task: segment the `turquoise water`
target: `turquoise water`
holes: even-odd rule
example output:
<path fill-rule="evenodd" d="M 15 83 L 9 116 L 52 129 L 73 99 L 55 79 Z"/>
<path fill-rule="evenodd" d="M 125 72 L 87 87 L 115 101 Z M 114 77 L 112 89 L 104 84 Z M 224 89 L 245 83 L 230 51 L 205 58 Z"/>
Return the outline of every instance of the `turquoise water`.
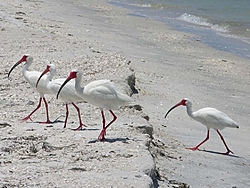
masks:
<path fill-rule="evenodd" d="M 119 6 L 133 10 L 133 15 L 150 18 L 165 22 L 174 29 L 195 34 L 198 36 L 201 41 L 217 49 L 232 52 L 244 58 L 250 59 L 250 0 L 110 0 L 110 3 Z"/>

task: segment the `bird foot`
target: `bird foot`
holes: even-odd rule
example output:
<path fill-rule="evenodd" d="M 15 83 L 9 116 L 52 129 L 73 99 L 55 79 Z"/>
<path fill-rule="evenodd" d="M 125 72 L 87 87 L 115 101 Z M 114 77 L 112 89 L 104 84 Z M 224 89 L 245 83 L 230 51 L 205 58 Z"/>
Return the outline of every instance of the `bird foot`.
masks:
<path fill-rule="evenodd" d="M 85 127 L 88 127 L 86 125 L 82 124 L 80 124 L 80 126 L 74 130 L 77 131 L 82 130 L 83 125 Z"/>
<path fill-rule="evenodd" d="M 49 120 L 48 120 L 44 122 L 39 122 L 39 124 L 51 124 L 55 123 Z"/>
<path fill-rule="evenodd" d="M 229 150 L 225 153 L 223 154 L 225 155 L 229 155 L 230 153 L 235 154 L 230 150 Z"/>
<path fill-rule="evenodd" d="M 103 129 L 98 137 L 98 140 L 101 141 L 106 141 L 105 137 L 106 131 L 106 129 Z"/>
<path fill-rule="evenodd" d="M 29 120 L 33 121 L 30 116 L 28 116 L 22 119 L 20 119 L 21 122 L 25 122 L 25 121 Z"/>
<path fill-rule="evenodd" d="M 194 147 L 192 148 L 186 148 L 186 149 L 194 151 L 197 150 L 199 150 L 198 147 Z"/>
<path fill-rule="evenodd" d="M 78 128 L 74 129 L 76 131 L 82 130 L 82 126 L 81 124 Z"/>
<path fill-rule="evenodd" d="M 105 137 L 104 136 L 100 139 L 98 136 L 98 140 L 102 142 L 103 142 L 107 141 Z"/>

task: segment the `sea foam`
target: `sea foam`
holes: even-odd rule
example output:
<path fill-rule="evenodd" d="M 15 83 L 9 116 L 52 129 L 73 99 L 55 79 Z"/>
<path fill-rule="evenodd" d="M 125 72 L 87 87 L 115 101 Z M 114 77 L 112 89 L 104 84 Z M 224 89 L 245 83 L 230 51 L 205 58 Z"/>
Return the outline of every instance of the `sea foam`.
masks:
<path fill-rule="evenodd" d="M 218 32 L 225 33 L 229 32 L 228 31 L 226 27 L 219 26 L 218 24 L 214 24 L 209 22 L 204 18 L 190 14 L 186 13 L 183 14 L 178 17 L 179 21 L 180 20 L 193 24 L 205 27 L 207 27 Z"/>

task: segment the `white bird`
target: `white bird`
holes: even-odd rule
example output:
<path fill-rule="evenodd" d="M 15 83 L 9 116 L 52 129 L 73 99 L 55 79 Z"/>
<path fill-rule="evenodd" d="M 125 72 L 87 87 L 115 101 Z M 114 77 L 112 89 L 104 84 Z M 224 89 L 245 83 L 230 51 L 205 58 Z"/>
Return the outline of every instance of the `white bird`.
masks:
<path fill-rule="evenodd" d="M 71 71 L 68 77 L 62 85 L 57 94 L 57 99 L 60 94 L 61 89 L 65 86 L 66 83 L 72 79 L 75 79 L 75 89 L 78 95 L 80 96 L 89 103 L 100 108 L 102 117 L 103 128 L 98 138 L 98 140 L 102 141 L 106 141 L 105 136 L 107 128 L 117 119 L 116 115 L 115 115 L 112 110 L 114 109 L 118 109 L 120 105 L 121 106 L 132 103 L 133 99 L 130 97 L 117 91 L 115 88 L 114 84 L 109 80 L 99 80 L 93 81 L 86 85 L 87 86 L 81 87 L 81 84 L 82 74 L 80 71 L 75 70 Z M 103 109 L 107 109 L 112 114 L 113 118 L 112 122 L 111 120 L 106 126 L 106 122 L 104 114 Z"/>
<path fill-rule="evenodd" d="M 228 151 L 224 154 L 228 155 L 230 152 L 233 153 L 228 147 L 223 137 L 219 131 L 227 127 L 235 128 L 239 128 L 238 124 L 230 118 L 224 113 L 214 108 L 210 108 L 210 107 L 200 109 L 194 112 L 192 110 L 192 104 L 190 100 L 186 98 L 184 98 L 178 103 L 174 106 L 166 113 L 165 118 L 166 118 L 170 111 L 177 107 L 181 105 L 186 106 L 187 112 L 188 115 L 195 120 L 201 123 L 207 127 L 207 135 L 205 139 L 199 144 L 196 146 L 192 148 L 186 148 L 192 150 L 196 150 L 200 147 L 199 146 L 206 142 L 209 138 L 209 134 L 210 128 L 212 128 L 217 131 L 227 150 Z"/>
<path fill-rule="evenodd" d="M 41 103 L 43 99 L 45 105 L 46 111 L 46 116 L 47 120 L 44 122 L 39 122 L 42 123 L 52 123 L 49 118 L 48 107 L 47 101 L 46 100 L 44 96 L 46 94 L 54 94 L 49 90 L 47 89 L 45 83 L 46 77 L 43 78 L 40 83 L 38 88 L 35 86 L 41 72 L 35 71 L 30 71 L 28 70 L 33 61 L 33 57 L 31 55 L 27 54 L 25 54 L 11 69 L 8 74 L 8 78 L 9 77 L 14 68 L 23 62 L 25 62 L 22 71 L 23 75 L 25 79 L 31 86 L 37 90 L 40 95 L 40 97 L 38 105 L 35 110 L 34 110 L 26 117 L 20 120 L 25 121 L 27 121 L 29 118 L 32 122 L 31 116 L 41 107 Z"/>
<path fill-rule="evenodd" d="M 61 100 L 65 102 L 66 106 L 66 116 L 64 126 L 65 129 L 66 127 L 69 112 L 68 109 L 68 104 L 72 104 L 76 109 L 78 113 L 79 121 L 80 125 L 79 126 L 76 130 L 81 130 L 84 125 L 81 120 L 80 110 L 75 103 L 76 102 L 80 102 L 85 100 L 81 99 L 83 98 L 79 96 L 78 95 L 75 90 L 75 81 L 70 81 L 62 90 L 59 97 Z M 47 76 L 45 84 L 47 89 L 51 91 L 55 94 L 59 91 L 59 89 L 64 81 L 65 81 L 65 77 L 64 79 L 61 78 L 52 80 L 54 76 L 56 73 L 56 66 L 53 64 L 48 64 L 46 69 L 41 74 L 36 83 L 36 87 L 40 87 L 39 86 L 40 81 L 43 76 L 44 75 L 49 72 L 49 74 L 47 74 Z"/>

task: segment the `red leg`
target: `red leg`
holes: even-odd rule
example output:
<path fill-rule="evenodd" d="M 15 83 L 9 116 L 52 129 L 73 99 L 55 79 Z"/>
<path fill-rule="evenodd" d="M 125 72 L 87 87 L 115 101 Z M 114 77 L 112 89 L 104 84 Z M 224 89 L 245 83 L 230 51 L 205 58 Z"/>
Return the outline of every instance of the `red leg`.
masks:
<path fill-rule="evenodd" d="M 46 100 L 44 96 L 43 99 L 45 105 L 46 111 L 46 113 L 47 121 L 45 122 L 39 122 L 43 124 L 48 124 L 52 123 L 49 119 L 48 105 Z"/>
<path fill-rule="evenodd" d="M 185 148 L 188 149 L 193 150 L 193 151 L 198 149 L 199 147 L 200 146 L 208 140 L 209 140 L 209 128 L 207 132 L 207 137 L 199 144 L 196 146 L 192 148 Z"/>
<path fill-rule="evenodd" d="M 41 107 L 42 97 L 40 97 L 38 105 L 35 110 L 34 110 L 26 117 L 20 120 L 23 122 L 26 121 L 30 119 L 32 121 L 31 117 L 33 114 L 34 113 Z"/>
<path fill-rule="evenodd" d="M 112 115 L 113 115 L 113 120 L 104 128 L 106 129 L 117 119 L 116 115 L 111 111 L 113 110 L 109 110 Z"/>
<path fill-rule="evenodd" d="M 86 127 L 87 126 L 83 124 L 81 120 L 81 117 L 80 110 L 73 102 L 72 104 L 76 109 L 78 113 L 79 120 L 80 124 L 78 128 L 74 129 L 77 130 L 81 130 L 83 125 L 84 126 Z"/>
<path fill-rule="evenodd" d="M 62 128 L 66 128 L 67 121 L 69 112 L 68 109 L 68 104 L 66 102 L 66 116 L 64 124 L 64 127 Z"/>
<path fill-rule="evenodd" d="M 105 125 L 106 123 L 104 113 L 105 112 L 101 111 L 102 118 L 103 122 L 102 120 L 103 125 L 103 129 L 105 129 Z"/>
<path fill-rule="evenodd" d="M 218 129 L 217 132 L 219 135 L 225 146 L 227 150 L 228 151 L 224 154 L 228 155 L 231 151 L 232 154 L 234 154 L 228 147 L 223 137 L 219 131 Z"/>
<path fill-rule="evenodd" d="M 25 121 L 29 120 L 29 118 L 32 122 L 31 116 L 41 107 L 42 98 L 43 99 L 45 104 L 46 110 L 47 121 L 45 122 L 39 122 L 42 123 L 47 123 L 45 124 L 49 123 L 53 123 L 49 120 L 48 107 L 48 105 L 45 98 L 44 97 L 40 97 L 38 105 L 35 110 L 34 110 L 26 117 L 20 120 L 24 122 Z"/>
<path fill-rule="evenodd" d="M 103 120 L 103 128 L 98 138 L 98 140 L 102 141 L 106 141 L 105 140 L 106 129 L 117 119 L 116 115 L 111 111 L 113 110 L 109 110 L 110 112 L 113 116 L 113 120 L 106 126 L 105 125 L 105 119 L 103 111 L 101 111 L 102 116 Z"/>
<path fill-rule="evenodd" d="M 105 138 L 106 131 L 105 128 L 105 121 L 106 123 L 104 113 L 102 109 L 101 111 L 102 118 L 103 128 L 101 132 L 98 137 L 98 140 L 103 141 L 107 140 Z"/>

